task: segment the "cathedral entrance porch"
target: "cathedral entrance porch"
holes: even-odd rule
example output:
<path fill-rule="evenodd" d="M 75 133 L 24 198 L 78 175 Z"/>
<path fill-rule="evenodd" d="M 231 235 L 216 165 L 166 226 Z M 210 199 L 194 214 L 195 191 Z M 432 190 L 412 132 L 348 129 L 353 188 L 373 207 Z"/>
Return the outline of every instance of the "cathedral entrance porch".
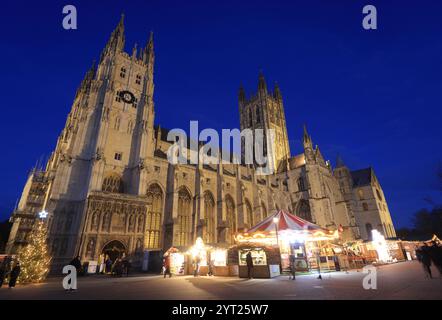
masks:
<path fill-rule="evenodd" d="M 126 248 L 123 243 L 117 240 L 112 240 L 105 245 L 102 250 L 102 254 L 107 255 L 112 262 L 116 262 L 114 261 L 119 258 L 123 258 L 127 253 Z"/>

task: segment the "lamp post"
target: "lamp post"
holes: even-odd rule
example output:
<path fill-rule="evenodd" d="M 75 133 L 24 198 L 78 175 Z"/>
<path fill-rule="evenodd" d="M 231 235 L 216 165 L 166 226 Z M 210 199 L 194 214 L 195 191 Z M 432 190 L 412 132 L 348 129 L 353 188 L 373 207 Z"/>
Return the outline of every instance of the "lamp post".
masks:
<path fill-rule="evenodd" d="M 273 219 L 274 225 L 275 223 L 276 238 L 277 246 L 279 254 L 279 260 L 280 274 L 282 274 L 282 269 L 281 258 L 279 242 L 278 229 L 279 218 L 275 216 Z"/>

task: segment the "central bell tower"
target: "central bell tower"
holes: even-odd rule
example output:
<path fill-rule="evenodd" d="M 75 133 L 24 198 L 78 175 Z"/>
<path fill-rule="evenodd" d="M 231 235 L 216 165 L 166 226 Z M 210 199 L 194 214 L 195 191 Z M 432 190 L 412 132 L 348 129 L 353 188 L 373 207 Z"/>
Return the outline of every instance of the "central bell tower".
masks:
<path fill-rule="evenodd" d="M 240 125 L 240 130 L 249 129 L 253 130 L 258 129 L 263 129 L 265 133 L 268 129 L 273 129 L 275 133 L 273 146 L 268 146 L 264 142 L 264 151 L 272 147 L 274 168 L 275 172 L 279 172 L 285 170 L 287 161 L 290 157 L 290 150 L 287 132 L 285 115 L 283 101 L 281 92 L 276 82 L 272 93 L 268 91 L 266 81 L 263 74 L 260 72 L 258 83 L 258 89 L 257 93 L 252 95 L 248 98 L 242 85 L 239 90 L 239 103 Z"/>

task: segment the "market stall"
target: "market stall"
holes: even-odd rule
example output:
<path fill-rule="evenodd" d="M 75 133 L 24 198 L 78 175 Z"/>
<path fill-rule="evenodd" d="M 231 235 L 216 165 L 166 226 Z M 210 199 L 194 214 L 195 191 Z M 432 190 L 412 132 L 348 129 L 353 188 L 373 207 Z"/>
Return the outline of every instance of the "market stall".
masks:
<path fill-rule="evenodd" d="M 209 272 L 209 266 L 213 275 L 228 276 L 229 272 L 227 264 L 227 249 L 221 246 L 205 245 L 199 236 L 191 247 L 172 247 L 165 252 L 164 256 L 170 255 L 170 261 L 171 273 L 177 275 L 193 274 L 195 270 L 196 264 L 198 264 L 198 275 L 207 275 Z"/>
<path fill-rule="evenodd" d="M 339 245 L 337 241 L 339 237 L 338 231 L 331 231 L 282 210 L 281 210 L 267 218 L 250 229 L 245 233 L 237 235 L 236 239 L 239 246 L 252 248 L 258 246 L 276 247 L 279 252 L 278 257 L 279 261 L 278 264 L 281 271 L 288 270 L 290 266 L 290 256 L 294 254 L 296 269 L 298 271 L 308 271 L 312 269 L 318 269 L 339 270 L 339 260 L 336 255 L 343 254 L 342 246 Z M 267 263 L 269 269 L 271 265 Z"/>

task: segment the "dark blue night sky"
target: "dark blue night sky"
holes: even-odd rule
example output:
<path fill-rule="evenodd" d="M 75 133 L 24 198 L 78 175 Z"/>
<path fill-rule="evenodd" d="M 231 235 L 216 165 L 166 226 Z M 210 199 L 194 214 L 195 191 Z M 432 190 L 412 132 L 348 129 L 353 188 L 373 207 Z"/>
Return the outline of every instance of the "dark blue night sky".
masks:
<path fill-rule="evenodd" d="M 200 127 L 235 128 L 239 126 L 237 97 L 238 87 L 242 82 L 248 94 L 256 89 L 259 70 L 264 72 L 269 87 L 278 82 L 283 94 L 292 154 L 301 153 L 302 124 L 306 123 L 314 143 L 319 145 L 324 156 L 334 163 L 338 152 L 352 169 L 373 166 L 385 192 L 396 227 L 410 225 L 412 213 L 421 208 L 430 206 L 428 199 L 442 204 L 442 196 L 436 177 L 437 165 L 442 159 L 441 141 L 442 45 L 442 4 L 438 1 L 316 1 L 162 1 L 19 1 L 2 3 L 0 25 L 2 112 L 0 128 L 2 156 L 0 160 L 1 171 L 0 218 L 7 219 L 22 190 L 27 174 L 39 158 L 46 158 L 55 146 L 56 138 L 63 127 L 77 87 L 93 59 L 98 57 L 110 34 L 124 10 L 126 30 L 126 50 L 130 52 L 135 41 L 144 46 L 150 30 L 155 32 L 156 65 L 155 82 L 156 122 L 162 126 L 188 128 L 190 120 L 200 120 Z M 378 9 L 378 31 L 365 31 L 362 27 L 362 6 L 373 3 Z M 78 9 L 78 30 L 65 31 L 62 27 L 62 6 L 73 3 Z"/>

